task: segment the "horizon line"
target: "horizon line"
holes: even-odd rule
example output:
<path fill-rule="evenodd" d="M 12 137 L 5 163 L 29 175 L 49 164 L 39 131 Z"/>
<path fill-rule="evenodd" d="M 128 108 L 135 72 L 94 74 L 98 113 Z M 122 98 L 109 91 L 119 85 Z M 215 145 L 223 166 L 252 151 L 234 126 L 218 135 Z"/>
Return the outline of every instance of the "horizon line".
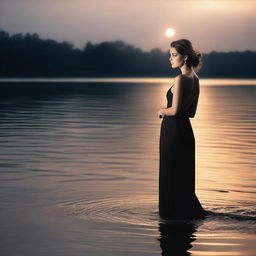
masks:
<path fill-rule="evenodd" d="M 40 82 L 44 82 L 67 83 L 71 83 L 69 82 L 78 83 L 97 83 L 102 82 L 109 83 L 107 82 L 116 83 L 170 83 L 170 80 L 175 78 L 173 77 L 121 77 L 123 78 L 117 77 L 104 77 L 98 78 L 94 77 L 88 78 L 72 78 L 67 78 L 0 78 L 0 83 L 20 83 L 27 82 L 25 83 Z M 243 84 L 244 85 L 256 86 L 256 78 L 200 78 L 200 86 L 216 86 L 216 81 L 221 82 L 221 86 L 231 85 L 236 86 Z"/>

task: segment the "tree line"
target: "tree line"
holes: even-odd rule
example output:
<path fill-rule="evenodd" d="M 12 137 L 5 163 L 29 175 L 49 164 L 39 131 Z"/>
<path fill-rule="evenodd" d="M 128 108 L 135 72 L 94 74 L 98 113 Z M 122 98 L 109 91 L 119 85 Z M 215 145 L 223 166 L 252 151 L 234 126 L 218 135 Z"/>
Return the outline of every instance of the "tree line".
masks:
<path fill-rule="evenodd" d="M 103 42 L 96 44 L 91 43 L 90 41 L 86 43 L 83 49 L 76 48 L 69 42 L 59 42 L 49 39 L 41 39 L 38 34 L 15 34 L 11 35 L 5 31 L 0 31 L 0 54 L 1 58 L 0 65 L 0 77 L 13 77 L 60 76 L 64 77 L 69 76 L 89 77 L 102 76 L 171 76 L 178 74 L 179 70 L 173 70 L 169 63 L 169 49 L 165 52 L 158 48 L 153 49 L 147 52 L 123 41 Z M 200 77 L 256 77 L 256 51 L 251 51 L 247 50 L 242 52 L 233 51 L 229 52 L 219 52 L 213 51 L 203 55 L 203 64 L 199 74 Z"/>

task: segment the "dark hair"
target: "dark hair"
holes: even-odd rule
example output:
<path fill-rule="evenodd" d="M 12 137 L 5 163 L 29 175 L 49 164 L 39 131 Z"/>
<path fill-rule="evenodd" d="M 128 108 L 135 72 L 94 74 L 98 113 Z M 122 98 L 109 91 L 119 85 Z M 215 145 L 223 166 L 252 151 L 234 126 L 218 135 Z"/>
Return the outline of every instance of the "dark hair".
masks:
<path fill-rule="evenodd" d="M 181 54 L 182 55 L 188 55 L 188 57 L 186 61 L 187 66 L 190 68 L 190 67 L 194 67 L 197 72 L 198 72 L 201 67 L 202 63 L 202 54 L 194 50 L 192 44 L 189 40 L 185 39 L 182 39 L 178 40 L 171 42 L 170 46 L 175 48 L 177 52 Z"/>

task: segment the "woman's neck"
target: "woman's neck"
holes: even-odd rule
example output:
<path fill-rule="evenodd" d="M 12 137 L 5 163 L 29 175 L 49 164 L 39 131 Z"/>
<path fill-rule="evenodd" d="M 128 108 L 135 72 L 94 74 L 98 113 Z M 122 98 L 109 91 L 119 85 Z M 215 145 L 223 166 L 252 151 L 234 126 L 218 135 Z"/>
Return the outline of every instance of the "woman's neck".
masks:
<path fill-rule="evenodd" d="M 189 68 L 184 64 L 180 69 L 181 69 L 181 73 L 185 75 L 193 74 L 194 72 L 193 67 Z"/>

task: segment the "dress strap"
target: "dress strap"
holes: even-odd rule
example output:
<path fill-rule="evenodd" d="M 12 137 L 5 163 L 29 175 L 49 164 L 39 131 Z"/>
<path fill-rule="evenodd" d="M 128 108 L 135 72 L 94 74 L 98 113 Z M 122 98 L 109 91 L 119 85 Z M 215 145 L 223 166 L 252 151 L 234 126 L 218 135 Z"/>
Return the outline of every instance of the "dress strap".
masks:
<path fill-rule="evenodd" d="M 171 85 L 170 89 L 168 89 L 172 92 L 170 93 L 174 93 L 172 91 L 172 87 L 173 87 L 175 83 L 173 82 Z"/>
<path fill-rule="evenodd" d="M 174 81 L 171 83 L 171 87 L 169 88 L 172 88 L 174 86 L 175 82 Z"/>

